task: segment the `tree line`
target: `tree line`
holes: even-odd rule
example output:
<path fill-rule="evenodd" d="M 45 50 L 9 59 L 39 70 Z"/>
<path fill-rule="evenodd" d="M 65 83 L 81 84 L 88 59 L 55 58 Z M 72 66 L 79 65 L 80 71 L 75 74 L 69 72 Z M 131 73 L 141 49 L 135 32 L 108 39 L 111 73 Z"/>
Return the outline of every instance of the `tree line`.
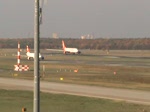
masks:
<path fill-rule="evenodd" d="M 107 50 L 141 50 L 149 50 L 150 48 L 150 38 L 128 38 L 118 39 L 120 38 L 112 39 L 106 39 L 102 38 L 96 39 L 59 39 L 45 38 L 41 38 L 40 41 L 40 48 L 43 49 L 62 49 L 62 46 L 61 41 L 64 40 L 67 47 L 75 47 L 81 49 L 90 49 Z M 17 43 L 20 42 L 22 50 L 24 47 L 25 49 L 27 44 L 30 48 L 34 48 L 34 39 L 32 38 L 4 38 L 2 39 L 1 37 L 0 42 L 0 48 L 17 48 Z"/>

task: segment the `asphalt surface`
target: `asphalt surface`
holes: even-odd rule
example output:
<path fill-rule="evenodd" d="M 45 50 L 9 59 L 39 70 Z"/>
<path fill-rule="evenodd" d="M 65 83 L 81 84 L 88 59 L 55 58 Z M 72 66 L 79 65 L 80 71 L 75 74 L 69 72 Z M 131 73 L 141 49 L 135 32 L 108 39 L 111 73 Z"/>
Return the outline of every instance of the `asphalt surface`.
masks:
<path fill-rule="evenodd" d="M 83 96 L 92 97 L 108 99 L 123 101 L 134 103 L 136 103 L 150 105 L 150 92 L 148 91 L 140 91 L 136 90 L 120 89 L 109 88 L 101 87 L 89 86 L 81 85 L 69 84 L 61 83 L 47 82 L 41 81 L 40 84 L 40 90 L 44 92 L 53 93 L 67 94 Z M 3 89 L 24 90 L 28 90 L 33 91 L 34 89 L 34 81 L 30 80 L 17 79 L 9 78 L 0 78 L 0 88 Z"/>

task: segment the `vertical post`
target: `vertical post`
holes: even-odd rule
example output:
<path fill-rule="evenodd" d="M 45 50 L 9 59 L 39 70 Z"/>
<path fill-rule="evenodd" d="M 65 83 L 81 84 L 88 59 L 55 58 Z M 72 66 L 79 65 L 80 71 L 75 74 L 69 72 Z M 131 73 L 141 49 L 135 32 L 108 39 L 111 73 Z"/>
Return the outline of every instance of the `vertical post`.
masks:
<path fill-rule="evenodd" d="M 39 33 L 40 31 L 39 28 L 40 30 L 39 25 L 39 0 L 35 0 L 35 9 L 34 24 L 34 102 L 33 100 L 34 104 L 34 112 L 40 112 L 40 82 L 39 67 Z"/>
<path fill-rule="evenodd" d="M 20 62 L 20 43 L 18 41 L 18 47 L 17 60 L 17 64 L 19 68 Z"/>
<path fill-rule="evenodd" d="M 43 79 L 45 75 L 45 65 L 43 65 Z"/>

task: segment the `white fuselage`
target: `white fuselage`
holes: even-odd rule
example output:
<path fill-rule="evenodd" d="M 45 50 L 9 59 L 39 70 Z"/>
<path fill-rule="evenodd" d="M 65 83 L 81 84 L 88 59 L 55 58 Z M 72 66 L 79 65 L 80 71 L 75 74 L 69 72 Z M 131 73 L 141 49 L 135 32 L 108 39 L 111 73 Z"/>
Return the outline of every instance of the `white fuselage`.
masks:
<path fill-rule="evenodd" d="M 75 54 L 79 54 L 80 53 L 78 49 L 76 48 L 64 48 L 64 52 L 67 53 Z"/>
<path fill-rule="evenodd" d="M 26 54 L 29 61 L 32 57 L 34 60 L 34 53 L 27 52 Z M 43 61 L 44 58 L 39 52 L 39 59 L 42 59 Z"/>

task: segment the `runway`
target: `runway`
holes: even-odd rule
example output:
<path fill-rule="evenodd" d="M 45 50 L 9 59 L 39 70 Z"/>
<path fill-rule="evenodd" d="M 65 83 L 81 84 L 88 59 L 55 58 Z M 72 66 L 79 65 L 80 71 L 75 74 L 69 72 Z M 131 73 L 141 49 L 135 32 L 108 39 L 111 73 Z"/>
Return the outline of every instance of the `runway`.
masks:
<path fill-rule="evenodd" d="M 40 61 L 41 64 L 47 64 L 47 63 L 51 64 L 55 63 L 56 64 L 77 64 L 82 65 L 80 64 L 93 65 L 108 66 L 122 66 L 137 67 L 148 67 L 150 66 L 149 59 L 148 57 L 133 57 L 117 56 L 107 56 L 103 55 L 103 56 L 96 55 L 92 57 L 91 55 L 81 55 L 75 56 L 77 55 L 72 55 L 68 58 L 70 59 L 59 60 L 55 60 L 47 59 Z M 89 58 L 93 58 L 92 60 Z"/>
<path fill-rule="evenodd" d="M 75 95 L 91 97 L 101 98 L 108 99 L 116 100 L 134 103 L 150 105 L 150 92 L 148 91 L 129 90 L 127 89 L 116 89 L 112 88 L 98 87 L 93 86 L 79 85 L 72 84 L 60 83 L 49 82 L 41 81 L 40 84 L 40 89 L 42 92 L 66 94 Z M 17 79 L 13 78 L 0 78 L 0 88 L 3 89 L 24 90 L 28 90 L 33 91 L 33 89 L 34 81 L 30 80 Z"/>

